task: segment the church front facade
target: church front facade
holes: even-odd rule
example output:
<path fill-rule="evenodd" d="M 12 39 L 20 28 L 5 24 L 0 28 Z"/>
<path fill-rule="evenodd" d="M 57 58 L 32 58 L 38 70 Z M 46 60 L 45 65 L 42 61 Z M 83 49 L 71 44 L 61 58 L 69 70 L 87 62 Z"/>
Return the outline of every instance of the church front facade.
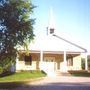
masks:
<path fill-rule="evenodd" d="M 55 20 L 50 20 L 50 21 L 47 32 L 48 35 L 43 36 L 35 37 L 34 42 L 31 42 L 28 46 L 30 51 L 30 55 L 29 56 L 25 56 L 25 50 L 23 48 L 19 48 L 18 51 L 21 53 L 19 53 L 17 58 L 16 61 L 16 69 L 17 71 L 24 70 L 42 70 L 48 74 L 53 73 L 58 70 L 59 71 L 63 72 L 67 72 L 69 70 L 82 70 L 81 63 L 81 58 L 82 60 L 81 54 L 84 53 L 85 55 L 85 67 L 86 71 L 88 69 L 87 60 L 87 55 L 86 57 L 87 50 L 84 48 L 64 38 L 56 34 L 55 33 L 55 28 L 52 21 L 53 21 Z M 52 18 L 50 19 L 53 19 L 52 14 L 51 16 Z"/>

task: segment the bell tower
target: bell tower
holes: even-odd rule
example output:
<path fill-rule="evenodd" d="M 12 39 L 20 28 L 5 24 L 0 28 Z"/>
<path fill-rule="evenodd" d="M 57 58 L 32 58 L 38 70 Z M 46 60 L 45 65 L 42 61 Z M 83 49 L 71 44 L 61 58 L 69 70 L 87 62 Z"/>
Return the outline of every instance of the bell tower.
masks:
<path fill-rule="evenodd" d="M 49 35 L 54 33 L 55 27 L 55 23 L 54 19 L 53 10 L 54 9 L 50 8 L 49 19 L 49 23 L 47 29 L 47 34 Z"/>

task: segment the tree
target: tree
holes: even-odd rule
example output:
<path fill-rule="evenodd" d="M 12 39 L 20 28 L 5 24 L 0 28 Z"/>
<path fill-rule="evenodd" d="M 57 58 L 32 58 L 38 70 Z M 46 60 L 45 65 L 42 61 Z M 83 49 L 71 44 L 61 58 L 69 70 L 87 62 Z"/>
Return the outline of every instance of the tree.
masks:
<path fill-rule="evenodd" d="M 32 19 L 30 15 L 33 13 L 33 8 L 36 7 L 32 4 L 31 0 L 0 0 L 0 66 L 3 67 L 7 66 L 6 68 L 10 65 L 7 63 L 11 63 L 16 61 L 15 60 L 17 53 L 17 49 L 15 47 L 18 45 L 23 45 L 25 40 L 28 39 L 30 42 L 34 37 L 33 29 L 34 19 Z"/>

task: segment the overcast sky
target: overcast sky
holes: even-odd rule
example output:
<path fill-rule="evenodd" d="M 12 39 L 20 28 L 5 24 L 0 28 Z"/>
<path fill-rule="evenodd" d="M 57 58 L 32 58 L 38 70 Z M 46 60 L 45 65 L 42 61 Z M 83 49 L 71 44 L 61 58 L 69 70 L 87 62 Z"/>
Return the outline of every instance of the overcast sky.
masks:
<path fill-rule="evenodd" d="M 37 36 L 41 34 L 46 34 L 46 27 L 48 26 L 49 18 L 50 7 L 52 7 L 53 8 L 55 24 L 56 28 L 55 27 L 55 32 L 56 32 L 61 35 L 65 38 L 85 48 L 89 50 L 87 51 L 90 51 L 90 0 L 32 0 L 34 5 L 37 6 L 34 10 L 34 12 L 33 17 L 36 18 L 36 22 L 34 26 L 34 32 L 36 35 Z"/>

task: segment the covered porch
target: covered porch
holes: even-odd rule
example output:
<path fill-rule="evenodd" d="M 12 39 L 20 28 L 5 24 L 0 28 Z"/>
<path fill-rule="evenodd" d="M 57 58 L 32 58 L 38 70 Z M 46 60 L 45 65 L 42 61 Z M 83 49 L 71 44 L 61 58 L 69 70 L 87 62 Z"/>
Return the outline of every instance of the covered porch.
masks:
<path fill-rule="evenodd" d="M 50 72 L 52 74 L 53 73 L 58 70 L 58 71 L 63 72 L 67 72 L 69 70 L 82 70 L 81 63 L 81 53 L 79 52 L 75 52 L 61 51 L 31 51 L 34 53 L 32 54 L 37 53 L 38 53 L 39 57 L 38 56 L 39 60 L 39 69 L 44 71 L 49 74 Z M 85 70 L 87 70 L 87 56 L 85 59 Z"/>
<path fill-rule="evenodd" d="M 17 70 L 42 70 L 47 73 L 47 74 L 51 76 L 52 75 L 54 75 L 56 71 L 64 72 L 68 72 L 68 70 L 82 70 L 81 63 L 81 53 L 79 52 L 61 51 L 38 51 L 33 50 L 29 52 L 31 53 L 30 54 L 32 58 L 31 63 L 30 65 L 30 62 L 25 62 L 23 53 L 25 52 L 23 50 L 21 55 L 23 55 L 21 59 L 22 60 L 18 60 L 17 58 L 16 65 Z M 87 55 L 85 58 L 85 70 L 89 69 L 88 68 L 87 61 Z"/>

